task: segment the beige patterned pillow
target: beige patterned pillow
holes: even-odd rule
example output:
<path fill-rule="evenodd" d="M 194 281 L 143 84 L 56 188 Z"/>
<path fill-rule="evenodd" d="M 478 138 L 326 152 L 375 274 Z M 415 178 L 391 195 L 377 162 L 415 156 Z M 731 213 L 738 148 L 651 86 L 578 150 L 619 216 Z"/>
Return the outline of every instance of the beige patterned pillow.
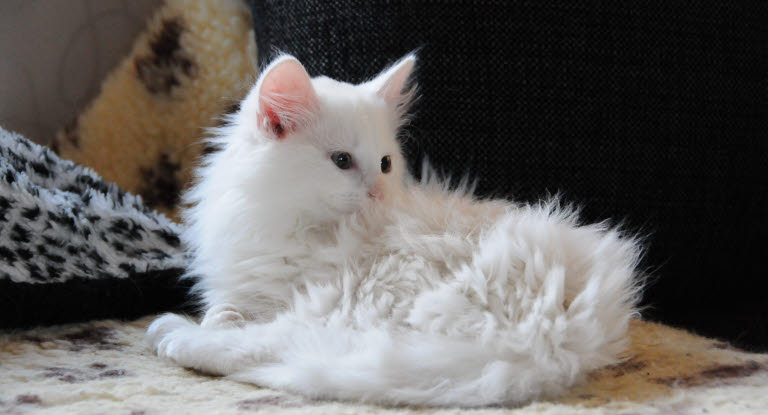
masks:
<path fill-rule="evenodd" d="M 147 19 L 164 4 L 163 0 L 102 1 L 83 0 L 49 1 L 1 0 L 0 5 L 0 105 L 0 127 L 18 133 L 40 144 L 48 144 L 59 128 L 74 117 L 95 97 L 104 78 L 130 50 L 135 39 L 145 27 Z"/>
<path fill-rule="evenodd" d="M 136 41 L 131 52 L 105 80 L 97 97 L 72 124 L 59 131 L 51 146 L 60 156 L 93 168 L 106 180 L 116 183 L 126 190 L 141 195 L 147 205 L 176 218 L 180 193 L 190 181 L 192 168 L 203 149 L 200 139 L 206 135 L 205 128 L 217 125 L 222 115 L 244 96 L 257 74 L 256 48 L 249 10 L 241 0 L 167 0 L 165 5 L 151 18 L 145 31 Z"/>

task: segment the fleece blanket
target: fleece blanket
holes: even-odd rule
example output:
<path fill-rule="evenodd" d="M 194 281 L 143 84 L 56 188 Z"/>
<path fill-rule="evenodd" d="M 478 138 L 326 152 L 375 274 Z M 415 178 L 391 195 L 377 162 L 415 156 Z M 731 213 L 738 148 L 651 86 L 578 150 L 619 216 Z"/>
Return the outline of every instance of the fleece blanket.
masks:
<path fill-rule="evenodd" d="M 192 414 L 268 413 L 303 414 L 509 414 L 765 414 L 768 409 L 768 355 L 749 353 L 732 348 L 727 344 L 654 323 L 633 321 L 630 331 L 632 343 L 625 362 L 590 373 L 585 380 L 557 401 L 532 403 L 521 407 L 496 407 L 477 409 L 443 408 L 384 407 L 351 403 L 310 400 L 287 392 L 260 388 L 194 372 L 156 358 L 144 343 L 143 336 L 151 316 L 131 322 L 99 321 L 3 334 L 0 338 L 0 413 L 155 414 L 179 413 Z"/>

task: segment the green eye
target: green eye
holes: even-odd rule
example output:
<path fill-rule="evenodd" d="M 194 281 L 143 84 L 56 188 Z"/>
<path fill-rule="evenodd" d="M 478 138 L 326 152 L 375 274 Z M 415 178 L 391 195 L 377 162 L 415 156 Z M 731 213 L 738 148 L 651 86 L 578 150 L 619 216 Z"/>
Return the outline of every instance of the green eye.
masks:
<path fill-rule="evenodd" d="M 330 156 L 331 159 L 337 167 L 344 170 L 348 169 L 352 167 L 352 158 L 350 154 L 346 152 L 333 152 Z"/>
<path fill-rule="evenodd" d="M 389 155 L 385 156 L 381 159 L 381 171 L 386 174 L 387 173 L 391 171 L 391 158 Z"/>

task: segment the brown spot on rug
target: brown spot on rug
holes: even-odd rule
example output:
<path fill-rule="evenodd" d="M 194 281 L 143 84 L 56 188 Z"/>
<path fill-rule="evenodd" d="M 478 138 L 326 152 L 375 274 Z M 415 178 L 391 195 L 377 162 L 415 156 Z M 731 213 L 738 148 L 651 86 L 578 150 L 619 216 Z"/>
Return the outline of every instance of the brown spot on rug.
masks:
<path fill-rule="evenodd" d="M 42 402 L 38 395 L 31 394 L 21 394 L 23 395 L 18 395 L 16 398 L 16 403 L 19 404 L 29 404 L 40 405 Z"/>
<path fill-rule="evenodd" d="M 141 175 L 144 183 L 139 192 L 147 205 L 154 208 L 162 208 L 173 209 L 179 201 L 182 187 L 176 176 L 181 167 L 180 163 L 175 163 L 167 153 L 161 153 L 153 166 L 141 168 Z"/>
<path fill-rule="evenodd" d="M 141 80 L 148 92 L 155 94 L 161 93 L 169 94 L 173 88 L 180 85 L 180 74 L 192 78 L 195 65 L 190 55 L 183 50 L 180 39 L 184 29 L 183 21 L 179 16 L 162 20 L 160 30 L 153 35 L 149 45 L 152 54 L 136 57 L 134 61 L 137 77 Z"/>

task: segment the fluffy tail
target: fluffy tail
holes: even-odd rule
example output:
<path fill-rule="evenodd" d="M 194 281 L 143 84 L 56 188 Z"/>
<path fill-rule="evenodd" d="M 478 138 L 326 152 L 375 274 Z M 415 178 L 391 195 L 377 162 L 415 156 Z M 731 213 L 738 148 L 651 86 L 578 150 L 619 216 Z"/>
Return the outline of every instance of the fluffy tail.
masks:
<path fill-rule="evenodd" d="M 158 348 L 158 353 L 184 366 L 228 376 L 235 380 L 292 391 L 313 397 L 396 404 L 479 406 L 506 403 L 514 404 L 557 395 L 575 382 L 587 371 L 613 362 L 625 347 L 625 334 L 630 314 L 616 316 L 609 321 L 601 317 L 599 308 L 607 305 L 602 299 L 600 283 L 591 284 L 575 298 L 565 313 L 557 312 L 557 295 L 551 291 L 563 292 L 562 273 L 552 272 L 547 281 L 546 294 L 531 304 L 532 311 L 515 326 L 501 329 L 491 341 L 467 338 L 459 339 L 442 335 L 390 328 L 355 330 L 348 324 L 316 324 L 293 317 L 285 317 L 264 325 L 249 325 L 243 328 L 208 330 L 174 315 L 164 316 L 150 327 L 149 342 Z"/>
<path fill-rule="evenodd" d="M 403 333 L 394 336 L 384 331 L 354 332 L 348 329 L 310 328 L 304 326 L 277 355 L 271 363 L 251 366 L 236 371 L 229 376 L 235 380 L 294 391 L 308 396 L 390 404 L 399 404 L 479 406 L 502 403 L 518 403 L 544 396 L 557 394 L 576 380 L 580 372 L 581 361 L 572 353 L 537 358 L 524 351 L 497 350 L 491 346 L 480 346 L 474 341 L 427 336 L 416 333 Z"/>
<path fill-rule="evenodd" d="M 235 380 L 294 391 L 308 396 L 394 404 L 477 406 L 495 404 L 515 404 L 559 394 L 588 371 L 619 360 L 628 343 L 626 333 L 638 299 L 639 285 L 633 274 L 640 254 L 636 243 L 601 225 L 577 227 L 574 215 L 548 206 L 520 209 L 483 237 L 471 264 L 455 273 L 456 283 L 447 283 L 430 292 L 417 294 L 406 322 L 388 325 L 384 317 L 380 327 L 356 323 L 354 315 L 316 317 L 297 308 L 266 324 L 253 324 L 233 329 L 207 330 L 175 316 L 163 317 L 150 328 L 150 343 L 158 347 L 158 353 L 183 365 L 229 376 Z M 452 332 L 444 327 L 461 328 Z"/>

